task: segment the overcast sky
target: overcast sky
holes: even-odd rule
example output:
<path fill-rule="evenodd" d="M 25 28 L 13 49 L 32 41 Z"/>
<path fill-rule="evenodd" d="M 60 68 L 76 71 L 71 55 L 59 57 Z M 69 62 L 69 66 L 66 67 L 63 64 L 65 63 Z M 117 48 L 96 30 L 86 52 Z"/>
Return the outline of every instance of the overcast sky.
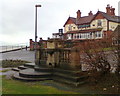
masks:
<path fill-rule="evenodd" d="M 0 12 L 1 16 L 0 21 L 0 42 L 4 43 L 2 44 L 8 43 L 13 44 L 28 43 L 30 38 L 34 40 L 35 27 L 35 4 L 40 4 L 43 6 L 39 8 L 38 9 L 38 37 L 43 37 L 43 39 L 47 39 L 48 37 L 52 37 L 52 33 L 54 33 L 58 32 L 58 29 L 63 28 L 63 26 L 69 16 L 74 17 L 76 17 L 76 13 L 78 9 L 81 10 L 82 14 L 82 16 L 84 16 L 88 15 L 88 12 L 91 11 L 95 14 L 98 10 L 105 12 L 106 12 L 106 7 L 108 3 L 116 9 L 115 12 L 117 16 L 118 14 L 118 4 L 119 0 L 0 0 Z"/>

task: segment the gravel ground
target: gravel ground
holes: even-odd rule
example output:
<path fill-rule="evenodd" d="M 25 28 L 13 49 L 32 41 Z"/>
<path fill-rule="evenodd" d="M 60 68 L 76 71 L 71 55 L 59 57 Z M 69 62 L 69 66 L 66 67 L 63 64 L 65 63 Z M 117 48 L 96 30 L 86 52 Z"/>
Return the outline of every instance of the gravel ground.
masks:
<path fill-rule="evenodd" d="M 11 78 L 11 76 L 16 72 L 11 70 L 13 68 L 0 68 L 0 76 L 1 75 L 6 75 L 7 78 Z M 5 72 L 1 72 L 2 71 L 4 71 L 5 70 L 9 70 Z"/>
<path fill-rule="evenodd" d="M 9 60 L 10 59 L 15 60 L 19 59 L 20 60 L 24 60 L 32 62 L 34 62 L 34 60 L 35 56 L 34 58 L 35 52 L 33 51 L 31 51 L 23 49 L 22 50 L 14 51 L 3 53 L 2 54 L 2 58 L 0 58 L 2 60 L 8 59 Z M 0 72 L 0 75 L 6 75 L 6 78 L 11 78 L 11 76 L 16 72 L 11 70 L 10 71 L 4 72 Z M 12 69 L 10 68 L 1 68 L 0 66 L 0 71 L 8 69 Z"/>
<path fill-rule="evenodd" d="M 23 49 L 21 50 L 8 52 L 6 53 L 2 53 L 2 60 L 9 59 L 11 59 L 16 60 L 16 59 L 29 61 L 32 62 L 34 62 L 35 54 L 35 52 L 33 51 L 31 51 Z"/>

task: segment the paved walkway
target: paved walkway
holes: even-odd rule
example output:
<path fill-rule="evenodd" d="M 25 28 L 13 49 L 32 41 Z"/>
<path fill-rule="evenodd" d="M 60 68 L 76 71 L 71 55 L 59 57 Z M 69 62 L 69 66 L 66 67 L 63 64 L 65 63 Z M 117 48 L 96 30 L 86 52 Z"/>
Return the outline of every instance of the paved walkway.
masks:
<path fill-rule="evenodd" d="M 11 59 L 16 60 L 16 59 L 29 61 L 32 62 L 34 62 L 35 54 L 35 53 L 36 52 L 32 51 L 27 50 L 27 51 L 24 49 L 21 50 L 8 52 L 6 53 L 2 53 L 2 60 L 9 59 Z"/>

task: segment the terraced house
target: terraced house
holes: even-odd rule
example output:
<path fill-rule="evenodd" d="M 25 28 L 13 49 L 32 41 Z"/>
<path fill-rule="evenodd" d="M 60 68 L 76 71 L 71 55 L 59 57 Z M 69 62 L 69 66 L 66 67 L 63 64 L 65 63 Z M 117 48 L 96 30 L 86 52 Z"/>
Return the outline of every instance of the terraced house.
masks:
<path fill-rule="evenodd" d="M 72 17 L 69 17 L 65 23 L 64 26 L 64 32 L 63 34 L 64 40 L 69 40 L 76 41 L 74 40 L 84 41 L 89 39 L 93 40 L 94 39 L 100 39 L 108 37 L 112 34 L 117 27 L 119 24 L 120 26 L 120 17 L 115 15 L 115 8 L 113 8 L 108 4 L 106 8 L 106 12 L 99 11 L 95 14 L 93 14 L 91 10 L 88 14 L 88 16 L 83 16 L 82 18 L 82 15 L 79 9 L 77 12 L 77 16 L 76 18 Z M 61 30 L 59 33 L 53 33 L 53 38 L 60 38 L 61 34 Z"/>

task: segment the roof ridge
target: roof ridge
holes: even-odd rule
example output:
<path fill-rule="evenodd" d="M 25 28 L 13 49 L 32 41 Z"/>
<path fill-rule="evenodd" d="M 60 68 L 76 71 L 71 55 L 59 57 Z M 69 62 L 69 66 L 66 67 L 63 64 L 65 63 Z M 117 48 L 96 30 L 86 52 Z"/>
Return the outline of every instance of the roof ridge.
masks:
<path fill-rule="evenodd" d="M 79 19 L 82 18 L 88 17 L 91 16 L 95 16 L 95 13 L 94 15 L 84 16 L 79 18 Z M 68 17 L 71 18 L 77 19 L 78 18 L 72 17 Z"/>
<path fill-rule="evenodd" d="M 100 11 L 98 12 L 100 12 L 112 17 L 120 17 L 120 16 L 114 15 L 110 15 L 104 12 Z"/>
<path fill-rule="evenodd" d="M 74 17 L 69 17 L 72 18 L 76 18 Z"/>
<path fill-rule="evenodd" d="M 91 15 L 80 17 L 81 18 L 92 16 L 95 16 L 95 14 L 93 15 Z"/>

